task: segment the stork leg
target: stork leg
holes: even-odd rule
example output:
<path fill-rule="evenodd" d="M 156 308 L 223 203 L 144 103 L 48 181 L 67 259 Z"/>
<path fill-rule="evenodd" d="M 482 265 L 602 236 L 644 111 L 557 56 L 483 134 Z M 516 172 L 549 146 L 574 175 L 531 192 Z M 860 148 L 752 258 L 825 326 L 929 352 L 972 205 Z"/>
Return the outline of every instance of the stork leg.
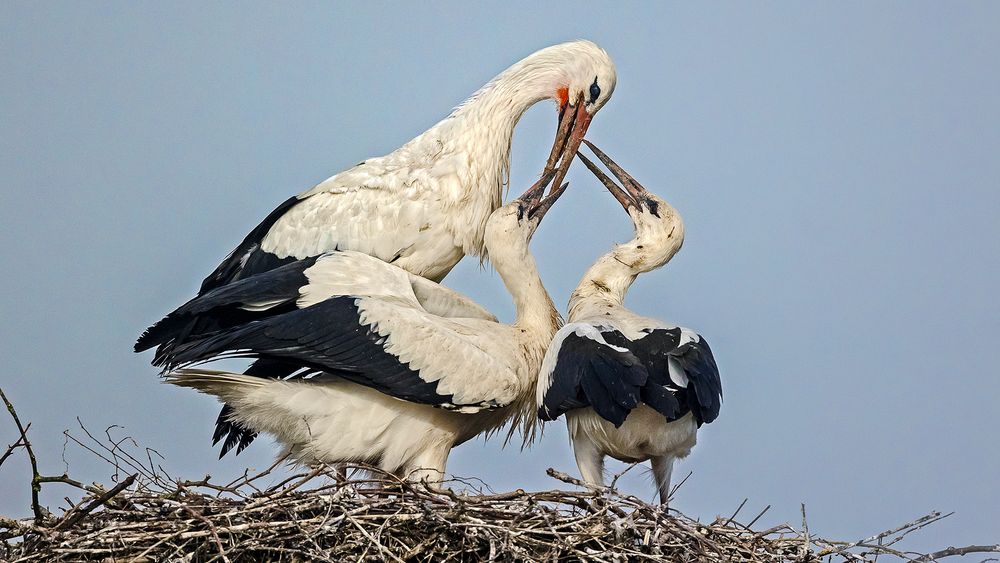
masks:
<path fill-rule="evenodd" d="M 592 485 L 604 487 L 604 454 L 598 449 L 596 444 L 585 435 L 574 436 L 573 443 L 574 453 L 579 470 L 584 481 Z"/>
<path fill-rule="evenodd" d="M 450 452 L 450 445 L 443 445 L 439 447 L 429 448 L 416 457 L 403 472 L 405 480 L 415 483 L 422 483 L 432 488 L 438 488 L 444 479 L 447 460 Z"/>
<path fill-rule="evenodd" d="M 669 455 L 663 456 L 651 457 L 652 472 L 658 489 L 660 501 L 664 508 L 667 508 L 670 492 L 670 488 L 674 457 Z"/>

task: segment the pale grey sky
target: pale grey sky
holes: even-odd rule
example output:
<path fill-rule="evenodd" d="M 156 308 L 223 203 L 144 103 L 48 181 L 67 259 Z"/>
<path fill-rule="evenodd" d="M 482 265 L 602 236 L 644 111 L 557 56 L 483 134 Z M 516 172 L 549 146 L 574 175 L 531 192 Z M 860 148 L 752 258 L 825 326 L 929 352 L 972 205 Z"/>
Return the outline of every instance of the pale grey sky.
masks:
<path fill-rule="evenodd" d="M 798 521 L 799 502 L 805 502 L 814 532 L 849 539 L 870 535 L 936 508 L 958 513 L 913 538 L 914 549 L 1000 540 L 1000 453 L 998 449 L 1000 233 L 1000 4 L 984 2 L 625 4 L 576 2 L 537 8 L 534 3 L 439 3 L 406 9 L 392 4 L 81 3 L 5 2 L 0 6 L 0 243 L 5 267 L 0 298 L 1 384 L 29 421 L 44 472 L 61 472 L 62 431 L 80 418 L 97 431 L 113 423 L 164 454 L 173 472 L 193 477 L 267 465 L 276 447 L 261 439 L 240 457 L 218 461 L 209 441 L 218 406 L 210 398 L 159 384 L 148 355 L 132 355 L 130 345 L 143 328 L 194 294 L 201 279 L 275 204 L 365 157 L 386 153 L 422 131 L 504 67 L 540 47 L 575 38 L 593 39 L 607 49 L 618 65 L 619 88 L 588 134 L 646 185 L 680 209 L 687 226 L 686 246 L 668 267 L 639 279 L 628 299 L 633 309 L 699 329 L 711 342 L 723 374 L 726 400 L 719 420 L 702 429 L 699 446 L 676 472 L 694 471 L 673 506 L 704 519 L 730 513 L 748 496 L 747 514 L 773 505 L 764 522 Z M 585 268 L 613 242 L 631 237 L 626 216 L 580 165 L 569 174 L 572 188 L 546 219 L 532 246 L 556 303 L 563 304 Z M 555 424 L 529 452 L 478 442 L 457 448 L 448 468 L 457 475 L 481 477 L 497 489 L 550 487 L 546 466 L 576 473 L 562 424 Z M 556 118 L 550 104 L 531 110 L 514 134 L 513 189 L 531 183 L 546 156 Z M 468 259 L 445 281 L 509 319 L 512 307 L 495 273 Z M 19 458 L 0 469 L 0 514 L 28 514 L 27 468 Z M 77 478 L 105 480 L 106 468 L 72 447 L 67 456 Z M 652 500 L 653 489 L 640 474 L 625 486 Z M 0 443 L 14 442 L 13 427 L 0 422 Z M 70 491 L 50 487 L 45 496 L 53 504 Z"/>

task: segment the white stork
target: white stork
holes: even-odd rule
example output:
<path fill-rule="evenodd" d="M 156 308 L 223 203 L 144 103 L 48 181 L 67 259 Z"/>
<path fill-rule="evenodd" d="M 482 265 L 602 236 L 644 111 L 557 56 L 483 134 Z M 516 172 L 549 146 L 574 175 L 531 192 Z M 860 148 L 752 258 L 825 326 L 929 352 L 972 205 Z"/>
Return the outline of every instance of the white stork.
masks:
<path fill-rule="evenodd" d="M 442 286 L 363 253 L 341 250 L 298 261 L 227 285 L 197 297 L 171 314 L 177 320 L 195 315 L 224 316 L 239 308 L 254 320 L 176 346 L 167 369 L 236 355 L 291 366 L 296 373 L 285 379 L 182 368 L 167 374 L 168 382 L 214 395 L 231 407 L 230 419 L 251 430 L 271 433 L 301 461 L 364 462 L 412 480 L 441 481 L 451 448 L 479 434 L 499 428 L 511 420 L 531 426 L 535 420 L 534 392 L 543 355 L 561 320 L 541 281 L 527 244 L 545 213 L 565 189 L 565 185 L 545 196 L 544 192 L 555 171 L 550 171 L 522 196 L 492 213 L 483 234 L 493 263 L 515 302 L 516 319 L 512 325 L 499 324 L 492 315 L 466 298 Z"/>
<path fill-rule="evenodd" d="M 550 421 L 565 413 L 577 463 L 585 482 L 603 486 L 604 457 L 608 455 L 628 463 L 650 460 L 661 503 L 667 504 L 674 459 L 686 457 L 696 442 L 696 429 L 718 417 L 722 399 L 721 380 L 709 343 L 690 330 L 638 315 L 623 306 L 624 296 L 637 276 L 665 265 L 682 246 L 685 230 L 680 216 L 671 205 L 646 190 L 590 142 L 586 143 L 624 185 L 619 187 L 582 154 L 578 155 L 629 213 L 635 227 L 634 240 L 618 246 L 595 262 L 583 277 L 569 300 L 568 323 L 559 331 L 546 352 L 537 388 L 538 417 Z"/>
<path fill-rule="evenodd" d="M 552 187 L 560 185 L 593 116 L 608 101 L 616 86 L 615 66 L 605 51 L 590 41 L 575 41 L 545 48 L 516 63 L 486 84 L 443 120 L 390 154 L 367 160 L 282 203 L 257 226 L 202 283 L 199 295 L 240 279 L 298 260 L 333 250 L 356 250 L 396 265 L 411 273 L 439 282 L 466 254 L 484 256 L 483 238 L 487 219 L 502 201 L 502 190 L 508 175 L 513 127 L 529 107 L 545 98 L 557 101 L 559 124 L 546 169 L 559 168 Z M 155 363 L 169 362 L 173 348 L 191 338 L 245 322 L 244 310 L 234 310 L 230 316 L 188 316 L 181 322 L 168 322 L 169 316 L 144 332 L 135 345 L 136 353 L 156 347 Z M 214 443 L 224 440 L 220 457 L 236 446 L 237 453 L 254 439 L 255 433 L 230 422 L 230 410 L 224 406 L 217 420 Z M 290 365 L 265 360 L 251 366 L 247 374 L 277 377 L 289 376 Z"/>

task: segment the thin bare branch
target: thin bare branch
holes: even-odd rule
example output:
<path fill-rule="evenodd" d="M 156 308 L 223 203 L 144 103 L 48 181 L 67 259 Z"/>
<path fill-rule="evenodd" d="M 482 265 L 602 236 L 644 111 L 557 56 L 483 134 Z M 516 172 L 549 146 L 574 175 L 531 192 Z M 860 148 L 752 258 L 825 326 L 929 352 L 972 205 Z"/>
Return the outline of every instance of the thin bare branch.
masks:
<path fill-rule="evenodd" d="M 994 545 L 972 545 L 964 547 L 951 547 L 918 557 L 915 561 L 920 563 L 934 561 L 947 557 L 956 556 L 962 556 L 974 553 L 1000 553 L 1000 544 Z"/>
<path fill-rule="evenodd" d="M 81 509 L 70 512 L 53 528 L 57 530 L 65 530 L 71 528 L 98 507 L 103 505 L 133 484 L 137 475 L 131 475 L 116 486 L 97 497 Z"/>
<path fill-rule="evenodd" d="M 0 466 L 10 457 L 17 448 L 24 447 L 25 441 L 24 437 L 22 435 L 15 443 L 8 445 L 6 450 L 4 454 L 0 458 Z M 26 425 L 25 429 L 25 436 L 28 430 L 30 430 L 31 424 L 30 422 Z"/>
<path fill-rule="evenodd" d="M 29 458 L 32 473 L 31 486 L 31 504 L 36 523 L 40 523 L 44 517 L 39 501 L 39 495 L 41 488 L 41 476 L 39 473 L 36 458 L 30 442 L 27 437 L 27 428 L 22 424 L 18 415 L 13 405 L 8 399 L 2 388 L 0 388 L 0 396 L 12 418 L 20 434 L 20 441 L 26 451 Z"/>

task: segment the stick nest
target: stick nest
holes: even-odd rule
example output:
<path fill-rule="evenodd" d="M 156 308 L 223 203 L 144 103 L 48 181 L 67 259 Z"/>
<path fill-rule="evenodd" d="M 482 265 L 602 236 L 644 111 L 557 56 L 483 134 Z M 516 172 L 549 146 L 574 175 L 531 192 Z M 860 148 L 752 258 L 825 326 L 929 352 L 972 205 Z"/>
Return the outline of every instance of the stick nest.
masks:
<path fill-rule="evenodd" d="M 817 561 L 821 555 L 838 554 L 845 560 L 865 560 L 865 556 L 849 552 L 850 544 L 827 543 L 785 526 L 756 532 L 728 517 L 707 524 L 611 490 L 513 492 L 498 494 L 461 493 L 402 482 L 380 473 L 377 479 L 345 479 L 334 469 L 320 468 L 265 489 L 257 486 L 268 472 L 219 486 L 207 480 L 174 483 L 169 490 L 137 473 L 110 489 L 96 487 L 60 516 L 46 515 L 43 522 L 0 520 L 1 556 L 8 561 L 239 561 L 481 561 L 485 560 L 518 561 Z M 548 474 L 564 482 L 579 484 L 576 480 L 550 469 Z"/>
<path fill-rule="evenodd" d="M 910 561 L 930 561 L 949 556 L 1000 551 L 1000 545 L 955 547 L 924 555 L 898 551 L 893 546 L 909 534 L 950 515 L 934 513 L 856 542 L 832 542 L 810 535 L 803 506 L 801 527 L 786 524 L 761 531 L 753 528 L 763 511 L 745 525 L 736 520 L 746 501 L 730 516 L 704 523 L 613 489 L 595 488 L 550 468 L 547 474 L 573 490 L 518 491 L 497 494 L 472 481 L 456 479 L 437 487 L 408 483 L 368 466 L 320 467 L 282 479 L 275 471 L 284 459 L 259 474 L 246 473 L 229 483 L 216 483 L 209 477 L 196 481 L 175 480 L 155 461 L 156 451 L 140 447 L 133 439 L 112 437 L 113 426 L 97 439 L 81 423 L 82 438 L 65 431 L 66 439 L 111 464 L 115 486 L 86 485 L 67 476 L 42 476 L 26 430 L 1 389 L 0 394 L 15 422 L 21 438 L 0 455 L 0 467 L 16 450 L 24 449 L 31 464 L 32 518 L 17 519 L 0 516 L 0 560 L 15 562 L 104 561 L 111 562 L 194 561 L 586 561 L 758 562 L 797 561 L 870 561 L 884 553 Z M 54 515 L 38 502 L 42 484 L 59 483 L 84 491 L 79 502 L 66 497 L 67 507 Z"/>

